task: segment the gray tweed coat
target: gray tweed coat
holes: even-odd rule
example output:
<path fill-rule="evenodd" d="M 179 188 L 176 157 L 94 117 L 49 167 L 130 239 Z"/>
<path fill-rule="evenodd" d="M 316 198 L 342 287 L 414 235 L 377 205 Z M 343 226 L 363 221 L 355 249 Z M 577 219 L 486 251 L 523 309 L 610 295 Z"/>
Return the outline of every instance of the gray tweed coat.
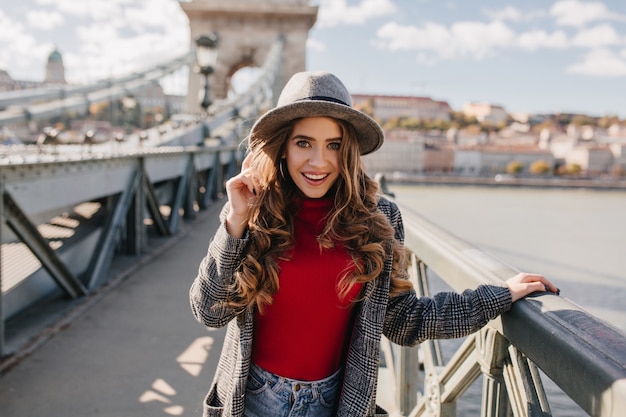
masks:
<path fill-rule="evenodd" d="M 477 331 L 489 321 L 510 308 L 511 297 L 507 287 L 483 286 L 459 294 L 452 292 L 440 293 L 430 298 L 418 298 L 413 290 L 393 298 L 389 298 L 389 283 L 392 261 L 389 255 L 383 273 L 374 281 L 366 284 L 365 293 L 367 297 L 356 306 L 354 325 L 344 369 L 344 377 L 337 414 L 342 417 L 373 416 L 383 416 L 388 414 L 375 404 L 381 333 L 391 341 L 402 346 L 411 346 L 427 339 L 461 337 Z M 200 322 L 209 327 L 227 326 L 227 332 L 220 359 L 213 383 L 205 400 L 203 416 L 227 416 L 240 417 L 244 415 L 244 398 L 250 365 L 253 338 L 254 312 L 250 310 L 238 315 L 230 309 L 215 306 L 228 297 L 228 285 L 232 282 L 233 274 L 245 253 L 248 241 L 246 236 L 242 239 L 234 239 L 226 232 L 224 221 L 228 208 L 227 204 L 221 214 L 222 222 L 209 246 L 207 255 L 201 262 L 198 274 L 190 290 L 191 307 L 194 315 Z M 396 239 L 403 242 L 404 232 L 400 211 L 394 203 L 382 197 L 377 206 L 388 218 L 395 231 Z"/>

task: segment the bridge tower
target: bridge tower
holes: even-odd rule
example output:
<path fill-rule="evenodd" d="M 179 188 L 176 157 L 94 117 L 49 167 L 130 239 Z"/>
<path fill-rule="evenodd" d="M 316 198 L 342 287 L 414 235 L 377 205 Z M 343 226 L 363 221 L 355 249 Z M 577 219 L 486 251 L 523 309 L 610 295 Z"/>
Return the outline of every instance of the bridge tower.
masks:
<path fill-rule="evenodd" d="M 209 78 L 211 93 L 214 99 L 225 98 L 230 88 L 232 75 L 240 69 L 247 67 L 261 67 L 272 45 L 281 34 L 286 38 L 279 78 L 281 87 L 295 73 L 306 69 L 306 43 L 308 32 L 316 21 L 318 7 L 310 5 L 308 0 L 194 0 L 179 3 L 189 19 L 190 29 L 191 47 L 195 49 L 195 40 L 198 36 L 218 32 L 220 38 L 218 49 L 218 62 L 214 72 Z M 198 92 L 202 86 L 203 80 L 200 75 L 190 70 L 186 106 L 186 112 L 195 113 L 199 111 Z"/>

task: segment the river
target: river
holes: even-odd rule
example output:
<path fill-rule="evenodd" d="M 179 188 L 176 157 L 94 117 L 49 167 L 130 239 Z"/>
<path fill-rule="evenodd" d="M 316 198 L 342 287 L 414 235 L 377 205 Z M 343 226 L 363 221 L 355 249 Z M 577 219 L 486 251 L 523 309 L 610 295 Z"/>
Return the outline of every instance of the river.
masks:
<path fill-rule="evenodd" d="M 626 207 L 626 192 L 582 189 L 504 188 L 498 187 L 405 185 L 391 184 L 389 188 L 399 201 L 446 230 L 519 270 L 542 273 L 561 289 L 561 295 L 626 333 Z M 554 417 L 576 417 L 588 415 L 548 381 L 544 381 Z M 477 391 L 467 393 L 459 403 L 459 417 L 467 417 L 479 414 L 479 386 Z"/>

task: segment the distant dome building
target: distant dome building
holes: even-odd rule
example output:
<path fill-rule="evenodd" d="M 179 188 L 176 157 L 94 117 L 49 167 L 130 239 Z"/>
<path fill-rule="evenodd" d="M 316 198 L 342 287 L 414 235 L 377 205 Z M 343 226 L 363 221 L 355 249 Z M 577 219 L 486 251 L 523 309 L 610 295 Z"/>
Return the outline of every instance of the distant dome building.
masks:
<path fill-rule="evenodd" d="M 64 67 L 61 53 L 56 49 L 50 53 L 46 66 L 46 73 L 44 83 L 49 84 L 66 84 Z"/>

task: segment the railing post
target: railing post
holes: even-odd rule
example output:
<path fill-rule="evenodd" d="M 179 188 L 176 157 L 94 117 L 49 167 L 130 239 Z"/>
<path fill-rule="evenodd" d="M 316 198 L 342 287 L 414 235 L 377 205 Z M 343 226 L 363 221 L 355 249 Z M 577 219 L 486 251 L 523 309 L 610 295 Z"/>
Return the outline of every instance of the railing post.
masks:
<path fill-rule="evenodd" d="M 483 377 L 482 401 L 481 414 L 482 417 L 506 417 L 510 415 L 510 408 L 503 376 L 503 366 L 504 360 L 507 355 L 508 342 L 502 335 L 492 328 L 486 327 L 475 335 L 476 347 Z"/>
<path fill-rule="evenodd" d="M 422 382 L 419 371 L 419 358 L 416 351 L 412 357 L 401 356 L 400 360 L 409 363 L 400 362 L 400 368 L 404 369 L 410 366 L 414 373 L 410 375 L 411 380 L 407 381 L 407 375 L 397 371 L 399 380 L 397 381 L 398 391 L 401 395 L 397 402 L 403 414 L 408 415 L 417 405 L 418 396 L 410 394 L 418 391 L 419 385 L 423 383 L 423 388 L 425 399 L 425 415 L 432 417 L 454 417 L 456 413 L 456 402 L 443 402 L 441 394 L 442 390 L 438 372 L 444 366 L 439 341 L 435 340 L 426 340 L 419 346 L 421 350 L 425 377 Z M 412 253 L 408 272 L 411 280 L 419 296 L 430 296 L 426 266 L 416 255 Z"/>
<path fill-rule="evenodd" d="M 509 355 L 506 359 L 504 377 L 508 390 L 508 395 L 515 416 L 533 417 L 536 416 L 548 417 L 552 415 L 536 365 L 532 362 L 521 352 L 514 345 L 508 345 L 508 351 Z"/>
<path fill-rule="evenodd" d="M 2 289 L 3 276 L 2 273 L 2 269 L 0 266 L 0 359 L 4 356 L 5 350 L 5 330 L 4 309 L 3 305 L 4 301 L 4 297 Z M 2 249 L 2 230 L 4 226 L 5 222 L 4 207 L 4 203 L 2 198 L 0 198 L 0 265 L 2 265 L 3 258 Z M 2 171 L 0 171 L 0 196 L 4 195 L 4 177 Z"/>
<path fill-rule="evenodd" d="M 198 174 L 195 168 L 195 155 L 193 152 L 190 156 L 189 176 L 187 188 L 184 205 L 183 207 L 184 211 L 184 219 L 196 219 L 196 209 L 195 205 L 198 198 Z"/>
<path fill-rule="evenodd" d="M 418 351 L 418 347 L 403 347 L 393 344 L 392 348 L 394 351 L 394 373 L 396 377 L 396 403 L 402 415 L 406 415 L 417 405 L 417 395 L 420 379 Z"/>
<path fill-rule="evenodd" d="M 144 170 L 143 166 L 144 162 L 144 158 L 139 158 L 138 165 L 136 171 L 139 177 L 139 181 L 131 200 L 126 219 L 126 227 L 127 231 L 126 235 L 125 250 L 126 254 L 131 255 L 140 255 L 145 245 L 146 233 L 144 222 L 145 208 L 145 194 L 143 185 L 143 180 Z"/>

